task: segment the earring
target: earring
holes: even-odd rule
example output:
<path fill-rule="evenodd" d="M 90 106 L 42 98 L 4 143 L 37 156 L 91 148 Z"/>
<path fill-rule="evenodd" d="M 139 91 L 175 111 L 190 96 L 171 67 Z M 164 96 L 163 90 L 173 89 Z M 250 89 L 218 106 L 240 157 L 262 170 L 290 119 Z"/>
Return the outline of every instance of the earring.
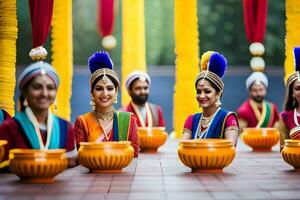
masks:
<path fill-rule="evenodd" d="M 216 107 L 220 107 L 222 103 L 221 102 L 219 97 L 217 97 L 217 99 L 215 103 Z"/>
<path fill-rule="evenodd" d="M 93 99 L 92 101 L 91 99 L 90 103 L 92 110 L 95 111 L 96 109 L 95 105 L 96 105 Z"/>
<path fill-rule="evenodd" d="M 117 104 L 118 102 L 118 97 L 116 95 L 114 102 L 114 104 Z"/>
<path fill-rule="evenodd" d="M 54 104 L 54 112 L 57 112 L 58 111 L 57 100 L 58 99 L 55 99 Z"/>
<path fill-rule="evenodd" d="M 26 98 L 25 98 L 23 102 L 23 106 L 26 107 L 28 106 L 28 102 Z"/>

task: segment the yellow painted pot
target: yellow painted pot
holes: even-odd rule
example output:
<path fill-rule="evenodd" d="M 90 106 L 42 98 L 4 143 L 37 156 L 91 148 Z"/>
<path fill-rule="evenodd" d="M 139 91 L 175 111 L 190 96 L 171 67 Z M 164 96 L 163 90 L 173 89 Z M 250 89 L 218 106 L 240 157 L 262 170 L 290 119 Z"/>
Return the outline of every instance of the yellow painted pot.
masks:
<path fill-rule="evenodd" d="M 249 146 L 256 152 L 268 152 L 272 151 L 272 147 L 276 145 L 278 143 L 279 139 L 279 133 L 278 129 L 274 128 L 246 128 L 244 130 L 243 129 L 242 138 L 245 144 Z"/>
<path fill-rule="evenodd" d="M 134 154 L 134 150 L 132 146 L 130 141 L 121 141 L 119 142 L 103 142 L 99 143 L 89 142 L 84 142 L 80 143 L 80 147 L 78 151 L 78 160 L 81 165 L 89 169 L 91 173 L 121 173 L 122 169 L 123 168 L 130 164 L 133 158 Z"/>
<path fill-rule="evenodd" d="M 7 143 L 7 141 L 5 140 L 0 140 L 0 162 L 1 162 L 3 158 L 5 151 L 4 153 L 5 149 L 4 151 L 4 145 L 8 144 Z"/>
<path fill-rule="evenodd" d="M 223 172 L 223 168 L 227 166 L 232 162 L 234 158 L 236 153 L 235 148 L 232 141 L 224 139 L 197 139 L 195 140 L 184 140 L 179 143 L 178 155 L 183 164 L 191 168 L 193 173 L 218 173 Z"/>
<path fill-rule="evenodd" d="M 139 140 L 139 147 L 140 147 L 142 152 L 149 153 L 156 153 L 159 147 L 163 145 L 166 141 L 168 137 L 168 135 L 166 131 L 165 132 L 165 127 L 154 127 L 150 128 L 138 127 L 138 131 L 137 129 Z"/>
<path fill-rule="evenodd" d="M 12 173 L 16 174 L 20 179 L 21 181 L 31 183 L 50 183 L 54 182 L 54 177 L 65 170 L 67 166 L 68 162 L 65 154 L 66 150 L 64 149 L 43 150 L 29 149 L 14 149 L 10 151 L 10 158 L 11 158 L 9 167 Z"/>
<path fill-rule="evenodd" d="M 291 165 L 295 168 L 295 170 L 300 172 L 300 140 L 285 140 L 285 145 L 283 149 L 282 150 L 282 156 L 285 162 Z"/>

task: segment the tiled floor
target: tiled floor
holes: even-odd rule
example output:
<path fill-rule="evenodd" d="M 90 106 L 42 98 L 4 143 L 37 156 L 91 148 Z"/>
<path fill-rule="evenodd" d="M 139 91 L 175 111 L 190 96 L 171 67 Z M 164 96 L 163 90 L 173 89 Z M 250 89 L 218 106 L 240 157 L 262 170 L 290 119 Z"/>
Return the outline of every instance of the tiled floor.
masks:
<path fill-rule="evenodd" d="M 27 184 L 22 184 L 18 182 L 18 178 L 12 174 L 0 174 L 0 200 L 5 199 L 35 199 L 40 200 L 51 199 L 77 200 L 75 199 L 116 200 L 123 200 L 128 199 L 132 200 L 145 199 L 154 200 L 159 199 L 180 200 L 184 199 L 188 200 L 211 199 L 300 199 L 300 172 L 294 172 L 292 167 L 285 163 L 282 159 L 277 146 L 269 153 L 253 153 L 250 148 L 241 143 L 238 144 L 238 150 L 236 158 L 230 166 L 224 169 L 224 173 L 220 174 L 194 174 L 190 173 L 190 169 L 184 166 L 180 161 L 177 155 L 177 149 L 178 141 L 170 139 L 160 150 L 158 154 L 140 154 L 139 158 L 133 161 L 121 174 L 111 175 L 89 174 L 87 169 L 80 166 L 72 169 L 67 170 L 63 173 L 57 176 L 54 184 L 39 185 Z"/>

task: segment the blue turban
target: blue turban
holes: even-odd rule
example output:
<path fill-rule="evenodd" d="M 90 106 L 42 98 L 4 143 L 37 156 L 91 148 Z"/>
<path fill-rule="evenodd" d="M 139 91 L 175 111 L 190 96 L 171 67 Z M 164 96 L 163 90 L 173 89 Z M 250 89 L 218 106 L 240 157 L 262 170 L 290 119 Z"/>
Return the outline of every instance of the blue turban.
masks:
<path fill-rule="evenodd" d="M 49 64 L 45 62 L 41 61 L 30 65 L 23 71 L 19 77 L 18 81 L 18 85 L 21 90 L 27 82 L 28 84 L 28 81 L 37 76 L 42 74 L 43 75 L 47 75 L 54 83 L 56 87 L 57 90 L 59 86 L 59 78 L 57 73 L 53 67 Z"/>

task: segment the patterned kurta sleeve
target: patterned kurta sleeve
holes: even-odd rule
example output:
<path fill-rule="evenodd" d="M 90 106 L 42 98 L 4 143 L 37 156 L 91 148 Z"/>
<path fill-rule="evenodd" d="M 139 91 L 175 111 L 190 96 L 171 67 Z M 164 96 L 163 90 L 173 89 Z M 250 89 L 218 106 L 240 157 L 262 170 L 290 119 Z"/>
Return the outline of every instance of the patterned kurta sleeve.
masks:
<path fill-rule="evenodd" d="M 159 105 L 158 107 L 157 105 L 158 111 L 159 125 L 157 126 L 161 127 L 165 127 L 165 123 L 163 115 L 162 109 Z"/>
<path fill-rule="evenodd" d="M 78 117 L 75 122 L 74 129 L 76 145 L 76 146 L 78 150 L 80 146 L 80 142 L 87 142 L 87 135 L 85 130 L 84 125 L 81 118 L 79 117 Z"/>
<path fill-rule="evenodd" d="M 231 133 L 239 135 L 239 129 L 238 120 L 235 114 L 231 113 L 233 114 L 231 114 L 226 118 L 225 125 L 225 133 L 228 132 L 226 133 Z"/>
<path fill-rule="evenodd" d="M 183 130 L 183 133 L 187 133 L 192 134 L 192 127 L 193 119 L 193 115 L 189 115 L 191 116 L 188 116 L 185 122 Z"/>
<path fill-rule="evenodd" d="M 134 149 L 134 157 L 138 157 L 139 149 L 138 139 L 137 128 L 136 119 L 135 115 L 131 114 L 131 117 L 129 129 L 129 133 L 128 140 L 131 141 L 131 144 Z"/>

